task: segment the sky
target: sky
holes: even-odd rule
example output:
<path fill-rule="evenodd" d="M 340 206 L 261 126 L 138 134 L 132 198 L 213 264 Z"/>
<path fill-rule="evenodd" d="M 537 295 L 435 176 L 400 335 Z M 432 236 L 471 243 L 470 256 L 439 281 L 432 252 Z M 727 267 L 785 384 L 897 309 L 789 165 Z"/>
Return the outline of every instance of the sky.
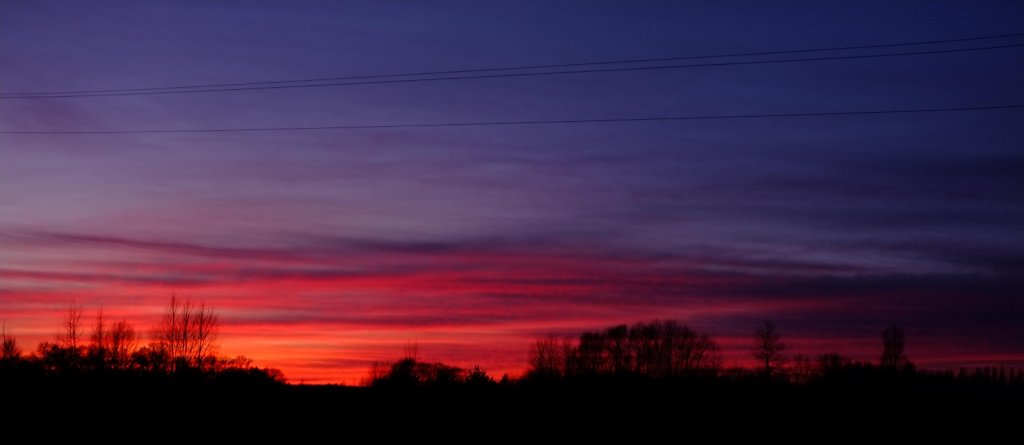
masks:
<path fill-rule="evenodd" d="M 751 331 L 764 319 L 774 320 L 792 355 L 838 351 L 858 360 L 878 360 L 884 327 L 904 326 L 910 359 L 927 368 L 1024 364 L 1024 109 L 953 112 L 632 122 L 200 133 L 0 134 L 0 320 L 27 348 L 52 339 L 69 304 L 130 322 L 145 332 L 174 294 L 215 307 L 222 321 L 221 353 L 282 369 L 291 381 L 357 383 L 374 361 L 396 359 L 410 342 L 417 344 L 421 358 L 501 373 L 522 373 L 532 339 L 657 319 L 676 319 L 717 338 L 728 366 L 748 366 Z M 967 38 L 1024 32 L 1024 3 L 1011 1 L 915 2 L 582 2 L 44 1 L 0 1 L 0 94 L 272 81 L 807 49 Z M 1018 47 L 872 58 L 200 93 L 52 98 L 0 98 L 0 131 L 171 130 L 600 119 L 1024 105 L 1024 48 Z M 955 49 L 1021 44 L 1020 37 L 903 47 L 620 65 L 626 67 Z"/>

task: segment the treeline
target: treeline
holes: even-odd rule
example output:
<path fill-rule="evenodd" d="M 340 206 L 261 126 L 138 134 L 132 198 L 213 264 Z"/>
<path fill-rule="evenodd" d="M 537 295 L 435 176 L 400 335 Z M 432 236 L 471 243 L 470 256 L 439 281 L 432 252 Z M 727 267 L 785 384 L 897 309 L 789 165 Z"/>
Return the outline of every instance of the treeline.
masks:
<path fill-rule="evenodd" d="M 438 387 L 465 385 L 476 387 L 485 387 L 500 384 L 478 366 L 470 370 L 437 362 L 424 362 L 417 359 L 406 357 L 391 364 L 377 363 L 372 366 L 368 377 L 362 384 L 378 388 L 390 388 Z M 506 374 L 500 383 L 506 384 L 511 380 Z"/>
<path fill-rule="evenodd" d="M 784 380 L 804 384 L 814 374 L 855 364 L 837 354 L 824 354 L 815 361 L 804 355 L 795 356 L 792 361 L 786 353 L 786 345 L 774 324 L 768 320 L 755 329 L 751 338 L 750 351 L 756 367 L 749 369 L 724 369 L 720 349 L 710 335 L 698 332 L 674 320 L 656 320 L 651 322 L 613 326 L 602 331 L 584 332 L 575 340 L 549 337 L 536 340 L 529 352 L 529 368 L 526 378 L 530 380 L 577 379 L 612 379 L 667 380 L 685 378 L 707 378 L 748 376 L 779 381 Z M 901 328 L 893 326 L 883 332 L 883 351 L 879 367 L 896 372 L 912 372 L 914 368 L 904 352 L 904 335 Z"/>
<path fill-rule="evenodd" d="M 516 379 L 506 375 L 496 380 L 477 366 L 471 370 L 440 363 L 419 360 L 416 348 L 410 348 L 401 359 L 391 363 L 374 363 L 362 384 L 376 388 L 499 387 L 503 388 L 576 386 L 580 384 L 633 383 L 683 384 L 689 387 L 742 387 L 746 385 L 817 389 L 829 387 L 862 390 L 892 386 L 915 387 L 942 387 L 972 390 L 978 389 L 998 391 L 1008 388 L 1024 393 L 1024 371 L 1010 368 L 981 368 L 955 371 L 922 371 L 917 369 L 905 353 L 906 333 L 898 326 L 890 326 L 881 333 L 880 355 L 877 362 L 856 361 L 837 353 L 827 353 L 814 357 L 803 354 L 789 355 L 783 338 L 774 323 L 766 321 L 752 331 L 749 350 L 756 366 L 749 368 L 724 368 L 721 350 L 713 338 L 675 320 L 656 320 L 630 325 L 617 325 L 598 331 L 584 332 L 575 339 L 550 336 L 538 339 L 532 344 L 528 356 L 528 371 Z"/>
<path fill-rule="evenodd" d="M 699 333 L 685 325 L 672 320 L 636 324 L 632 326 L 620 325 L 596 332 L 584 332 L 576 342 L 549 337 L 537 340 L 532 346 L 529 356 L 529 378 L 536 379 L 569 378 L 584 378 L 600 376 L 632 377 L 658 379 L 688 376 L 703 376 L 714 375 L 720 369 L 722 361 L 719 348 L 709 335 Z"/>
<path fill-rule="evenodd" d="M 437 362 L 430 362 L 422 361 L 419 357 L 417 344 L 408 344 L 401 358 L 393 363 L 383 362 L 373 362 L 367 375 L 361 385 L 381 389 L 405 389 L 419 387 L 441 387 L 466 386 L 478 388 L 494 386 L 499 383 L 478 366 L 470 370 Z M 502 376 L 501 384 L 506 384 L 510 382 L 509 375 Z"/>
<path fill-rule="evenodd" d="M 961 387 L 1012 388 L 1017 391 L 1024 391 L 1024 370 L 988 367 L 971 370 L 962 368 L 958 371 L 919 371 L 905 353 L 906 334 L 900 326 L 891 326 L 882 331 L 878 362 L 855 361 L 838 353 L 828 353 L 813 357 L 802 354 L 790 355 L 776 326 L 769 320 L 756 327 L 751 336 L 750 353 L 756 365 L 752 368 L 724 368 L 720 349 L 710 335 L 698 332 L 674 320 L 656 321 L 614 326 L 601 331 L 584 332 L 576 340 L 547 337 L 536 340 L 530 349 L 528 361 L 529 369 L 521 381 L 528 382 L 645 381 L 676 382 L 683 381 L 768 383 L 777 386 L 817 387 L 836 384 L 853 388 L 881 384 L 930 385 L 957 385 Z"/>
<path fill-rule="evenodd" d="M 278 384 L 286 381 L 280 370 L 255 367 L 250 360 L 242 356 L 231 358 L 218 356 L 219 319 L 213 308 L 172 297 L 169 305 L 149 336 L 150 342 L 143 344 L 144 336 L 125 320 L 110 321 L 99 311 L 88 329 L 83 320 L 83 312 L 73 304 L 65 313 L 55 341 L 40 343 L 34 352 L 24 352 L 5 324 L 0 330 L 0 382 L 108 381 L 113 382 L 140 381 L 199 381 Z"/>
<path fill-rule="evenodd" d="M 535 340 L 528 353 L 528 369 L 523 376 L 494 378 L 478 366 L 471 369 L 420 360 L 415 347 L 410 347 L 399 361 L 374 363 L 362 385 L 376 388 L 463 387 L 518 387 L 524 385 L 599 382 L 702 382 L 710 384 L 751 382 L 776 386 L 811 387 L 836 384 L 854 387 L 884 383 L 943 385 L 992 389 L 1009 388 L 1024 392 L 1024 370 L 991 367 L 953 371 L 919 371 L 905 354 L 906 333 L 896 325 L 882 331 L 878 362 L 856 361 L 834 352 L 814 357 L 802 354 L 790 355 L 775 324 L 767 321 L 753 329 L 750 345 L 754 368 L 724 368 L 721 350 L 714 338 L 675 320 L 656 320 L 583 333 L 574 339 L 550 336 Z M 41 343 L 33 352 L 24 352 L 6 326 L 0 327 L 0 385 L 25 382 L 96 381 L 202 381 L 281 384 L 286 381 L 280 370 L 255 367 L 247 357 L 218 357 L 219 319 L 215 311 L 204 305 L 173 297 L 159 321 L 148 335 L 149 342 L 143 344 L 144 336 L 125 320 L 108 320 L 100 310 L 87 328 L 81 310 L 72 305 L 65 314 L 54 341 Z"/>
<path fill-rule="evenodd" d="M 647 322 L 631 326 L 620 325 L 596 332 L 584 332 L 577 341 L 551 336 L 537 340 L 531 347 L 528 359 L 529 371 L 519 379 L 504 375 L 497 381 L 478 366 L 470 370 L 435 362 L 420 361 L 415 347 L 408 348 L 403 357 L 392 363 L 377 362 L 373 364 L 363 384 L 377 388 L 454 386 L 459 385 L 486 386 L 490 385 L 513 386 L 523 383 L 577 380 L 611 376 L 619 378 L 649 379 L 653 380 L 695 376 L 714 377 L 720 373 L 722 362 L 721 351 L 709 335 L 700 333 L 674 320 Z"/>

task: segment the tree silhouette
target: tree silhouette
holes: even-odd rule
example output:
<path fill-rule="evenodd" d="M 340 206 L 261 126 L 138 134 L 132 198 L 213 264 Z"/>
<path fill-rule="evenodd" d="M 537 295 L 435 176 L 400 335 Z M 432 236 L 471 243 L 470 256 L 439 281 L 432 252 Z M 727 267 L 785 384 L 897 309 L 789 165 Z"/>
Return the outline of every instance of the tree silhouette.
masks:
<path fill-rule="evenodd" d="M 400 359 L 387 367 L 377 364 L 371 370 L 371 376 L 367 383 L 374 387 L 411 388 L 421 386 L 449 386 L 461 384 L 483 385 L 493 381 L 477 366 L 472 373 L 463 369 L 437 362 L 432 363 L 419 361 L 414 358 L 406 357 Z"/>
<path fill-rule="evenodd" d="M 404 347 L 402 355 L 402 359 L 406 359 L 415 361 L 420 359 L 419 352 L 419 345 L 417 341 L 408 341 Z"/>
<path fill-rule="evenodd" d="M 21 351 L 17 344 L 16 338 L 12 335 L 8 333 L 5 322 L 0 328 L 0 361 L 11 361 L 20 359 L 21 355 Z"/>
<path fill-rule="evenodd" d="M 136 333 L 133 327 L 125 321 L 122 320 L 114 324 L 112 328 L 106 334 L 107 338 L 106 343 L 108 350 L 109 365 L 115 369 L 124 369 L 130 366 L 132 354 L 136 350 L 137 344 Z"/>
<path fill-rule="evenodd" d="M 82 312 L 73 301 L 69 306 L 62 323 L 62 329 L 57 338 L 61 346 L 77 351 L 80 345 L 80 339 L 82 335 L 82 329 L 81 324 Z"/>
<path fill-rule="evenodd" d="M 610 328 L 605 331 L 605 346 L 608 364 L 608 372 L 618 375 L 629 372 L 631 367 L 631 355 L 629 349 L 630 338 L 628 326 L 624 324 Z"/>
<path fill-rule="evenodd" d="M 465 383 L 474 386 L 487 386 L 494 385 L 496 382 L 478 365 L 469 371 L 465 378 Z"/>
<path fill-rule="evenodd" d="M 603 331 L 582 333 L 576 345 L 566 341 L 560 348 L 557 339 L 550 337 L 537 340 L 530 351 L 530 376 L 536 378 L 564 376 L 589 378 L 614 376 L 621 377 L 641 377 L 655 379 L 708 374 L 714 374 L 721 365 L 718 347 L 707 334 L 701 334 L 673 320 L 656 320 L 646 323 L 638 323 L 631 326 L 617 325 Z"/>
<path fill-rule="evenodd" d="M 172 296 L 170 303 L 154 333 L 158 346 L 166 352 L 174 363 L 172 367 L 203 369 L 207 364 L 209 357 L 216 352 L 219 333 L 219 319 L 213 310 L 204 304 L 196 305 L 189 300 L 180 301 L 176 296 Z"/>
<path fill-rule="evenodd" d="M 131 363 L 131 357 L 136 348 L 136 337 L 135 330 L 125 321 L 119 321 L 108 327 L 106 320 L 101 309 L 98 314 L 90 336 L 90 347 L 88 353 L 89 360 L 96 369 L 112 369 L 121 370 L 129 367 Z"/>
<path fill-rule="evenodd" d="M 530 368 L 530 373 L 537 377 L 545 377 L 549 378 L 562 376 L 565 371 L 565 362 L 562 348 L 557 338 L 553 336 L 549 336 L 535 341 L 530 350 L 528 361 Z"/>
<path fill-rule="evenodd" d="M 108 365 L 108 361 L 109 349 L 106 343 L 108 339 L 107 336 L 106 325 L 102 308 L 97 314 L 95 323 L 90 334 L 90 344 L 88 352 L 88 356 L 89 360 L 94 367 L 98 369 L 106 369 Z"/>
<path fill-rule="evenodd" d="M 756 360 L 762 365 L 764 374 L 769 377 L 773 376 L 785 363 L 786 357 L 783 353 L 785 348 L 785 344 L 781 342 L 781 338 L 772 322 L 767 320 L 754 331 L 752 353 Z"/>
<path fill-rule="evenodd" d="M 152 343 L 149 345 L 138 349 L 131 354 L 131 367 L 152 374 L 165 374 L 172 370 L 172 359 L 167 349 L 158 343 Z"/>
<path fill-rule="evenodd" d="M 215 357 L 218 318 L 209 307 L 174 300 L 161 322 L 160 329 L 155 329 L 156 340 L 144 348 L 137 348 L 138 338 L 136 331 L 127 321 L 110 322 L 102 310 L 97 313 L 87 337 L 88 343 L 83 340 L 82 313 L 76 305 L 71 304 L 61 318 L 61 328 L 56 336 L 57 341 L 40 343 L 35 352 L 24 355 L 4 323 L 0 327 L 0 394 L 7 388 L 35 388 L 41 384 L 58 383 L 63 388 L 82 385 L 117 383 L 123 381 L 137 383 L 156 383 L 169 381 L 206 382 L 217 384 L 284 384 L 285 379 L 281 371 L 253 366 L 252 361 L 240 356 L 233 359 Z M 458 380 L 461 370 L 449 369 L 437 363 L 417 371 L 435 381 Z M 120 385 L 111 385 L 120 392 Z M 175 330 L 165 329 L 172 325 Z"/>
<path fill-rule="evenodd" d="M 881 367 L 889 369 L 900 370 L 906 369 L 910 363 L 904 351 L 905 347 L 905 334 L 903 329 L 897 325 L 892 325 L 884 330 L 882 333 L 883 352 L 880 361 Z"/>

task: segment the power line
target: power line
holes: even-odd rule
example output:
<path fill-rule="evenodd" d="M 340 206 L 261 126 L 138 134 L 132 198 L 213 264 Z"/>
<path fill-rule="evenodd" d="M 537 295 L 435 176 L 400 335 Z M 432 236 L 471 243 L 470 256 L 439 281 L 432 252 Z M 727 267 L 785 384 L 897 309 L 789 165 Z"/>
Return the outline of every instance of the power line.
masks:
<path fill-rule="evenodd" d="M 460 74 L 500 71 L 558 68 L 617 64 L 664 62 L 670 61 L 752 56 L 792 54 L 799 53 L 887 48 L 1001 39 L 1024 36 L 1024 33 L 1008 33 L 973 37 L 864 45 L 750 52 L 724 53 L 722 54 L 631 59 L 539 65 L 527 65 L 451 70 L 334 77 L 248 82 L 182 85 L 175 86 L 86 90 L 76 90 L 35 92 L 0 93 L 0 96 L 14 96 L 124 92 L 224 87 L 315 82 L 397 77 Z"/>
<path fill-rule="evenodd" d="M 463 76 L 432 77 L 408 79 L 389 79 L 294 85 L 273 85 L 165 91 L 146 91 L 134 92 L 83 94 L 0 96 L 0 100 L 7 99 L 70 98 L 81 97 L 101 97 L 200 93 L 234 91 L 266 90 L 342 86 L 426 82 L 497 78 L 531 77 L 570 74 L 658 70 L 766 64 L 811 62 L 816 61 L 862 59 L 873 58 L 953 53 L 1024 47 L 1024 43 L 992 46 L 951 49 L 858 55 L 831 56 L 804 58 L 780 59 L 673 65 L 664 65 L 633 67 L 604 68 L 517 73 L 484 74 Z"/>
<path fill-rule="evenodd" d="M 204 86 L 182 86 L 158 88 L 146 88 L 57 92 L 15 93 L 0 94 L 0 99 L 27 99 L 155 95 L 284 89 L 421 82 L 495 78 L 529 77 L 572 74 L 693 68 L 784 63 L 796 63 L 835 60 L 845 60 L 968 52 L 1023 47 L 1024 43 L 977 47 L 886 53 L 743 61 L 627 67 L 580 69 L 516 73 L 478 74 L 472 75 L 451 75 L 439 77 L 424 77 L 408 79 L 395 79 L 395 77 L 520 70 L 532 67 L 491 68 L 470 70 L 438 71 L 430 73 L 388 74 L 382 75 L 324 78 L 332 82 L 282 85 L 286 83 L 319 81 L 314 79 L 287 81 L 253 82 L 229 84 L 215 84 Z M 653 59 L 633 59 L 637 62 L 730 57 L 741 55 L 737 53 L 730 55 L 699 56 Z M 633 63 L 632 61 L 607 61 L 603 62 L 534 66 L 534 68 L 549 67 L 563 67 Z M 762 55 L 836 50 L 844 48 L 833 48 L 747 53 Z M 859 48 L 905 46 L 924 43 L 900 43 L 894 44 L 851 47 L 846 48 Z M 947 40 L 948 41 L 977 40 L 982 38 Z M 338 82 L 332 80 L 355 80 Z M 1019 34 L 1008 34 L 1004 36 L 1014 36 Z"/>
<path fill-rule="evenodd" d="M 80 135 L 182 133 L 213 133 L 291 131 L 344 130 L 463 127 L 574 124 L 601 123 L 623 123 L 673 121 L 781 118 L 845 116 L 927 113 L 985 111 L 1024 109 L 1024 104 L 1010 104 L 1008 105 L 973 106 L 937 108 L 923 108 L 818 112 L 754 114 L 704 115 L 619 118 L 501 121 L 393 124 L 349 125 L 293 127 L 264 127 L 199 129 L 107 130 L 30 131 L 0 131 L 0 134 L 39 135 Z"/>
<path fill-rule="evenodd" d="M 950 39 L 918 41 L 881 44 L 812 48 L 802 49 L 729 53 L 709 55 L 679 56 L 655 58 L 627 59 L 604 61 L 535 65 L 526 65 L 469 69 L 366 75 L 249 82 L 182 85 L 175 86 L 86 90 L 75 90 L 39 92 L 0 93 L 0 96 L 8 96 L 97 93 L 204 88 L 295 83 L 399 77 L 457 74 L 498 71 L 557 68 L 615 64 L 662 62 L 668 61 L 767 55 L 775 55 L 799 53 L 883 48 L 964 42 L 971 41 L 1000 39 L 1024 36 L 1024 32 Z"/>

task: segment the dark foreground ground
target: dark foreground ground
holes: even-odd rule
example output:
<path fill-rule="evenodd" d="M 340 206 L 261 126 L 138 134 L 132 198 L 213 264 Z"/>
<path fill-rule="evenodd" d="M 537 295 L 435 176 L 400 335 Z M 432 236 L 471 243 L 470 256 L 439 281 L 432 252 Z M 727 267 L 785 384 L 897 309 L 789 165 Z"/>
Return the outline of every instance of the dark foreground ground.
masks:
<path fill-rule="evenodd" d="M 227 385 L 166 383 L 158 384 L 48 384 L 33 387 L 2 385 L 2 417 L 5 428 L 88 439 L 103 438 L 140 443 L 170 440 L 242 442 L 268 440 L 288 443 L 389 441 L 410 438 L 438 438 L 489 443 L 512 440 L 548 443 L 555 441 L 633 441 L 643 437 L 671 438 L 670 442 L 703 442 L 713 439 L 761 438 L 765 440 L 829 443 L 857 438 L 873 442 L 899 438 L 970 438 L 973 443 L 984 443 L 1000 434 L 1011 434 L 1009 443 L 1015 443 L 1024 428 L 1024 395 L 1018 389 L 931 387 L 924 385 L 840 385 L 799 387 L 758 382 L 629 383 L 605 382 L 433 387 L 429 388 L 378 388 L 296 385 Z"/>

